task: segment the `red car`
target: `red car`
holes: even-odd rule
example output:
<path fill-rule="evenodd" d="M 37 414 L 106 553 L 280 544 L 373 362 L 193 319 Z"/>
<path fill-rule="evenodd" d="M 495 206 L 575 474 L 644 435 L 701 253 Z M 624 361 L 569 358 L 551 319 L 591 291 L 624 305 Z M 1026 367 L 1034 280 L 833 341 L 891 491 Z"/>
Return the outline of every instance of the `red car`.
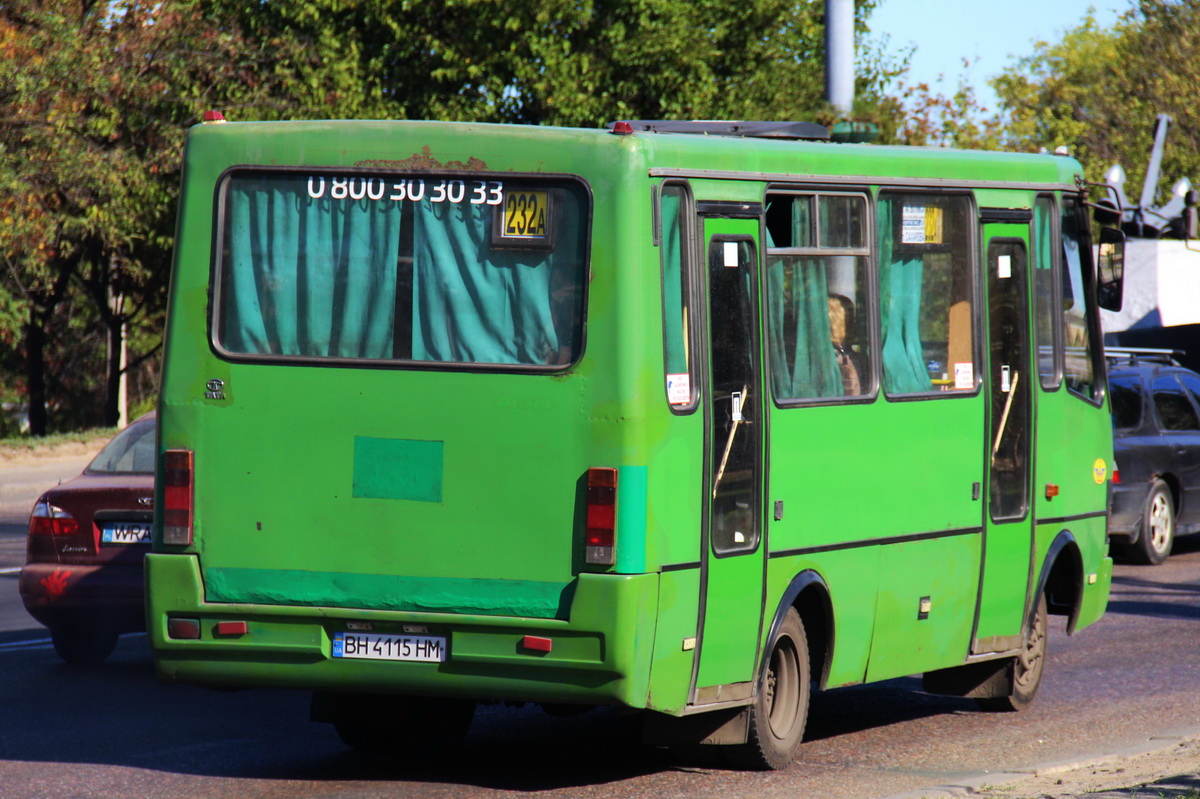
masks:
<path fill-rule="evenodd" d="M 156 424 L 153 412 L 136 420 L 112 439 L 79 476 L 44 493 L 33 507 L 27 541 L 27 561 L 19 576 L 19 590 L 26 609 L 38 621 L 49 628 L 55 651 L 68 663 L 99 663 L 109 656 L 122 633 L 145 631 L 143 559 L 150 547 L 153 519 Z"/>

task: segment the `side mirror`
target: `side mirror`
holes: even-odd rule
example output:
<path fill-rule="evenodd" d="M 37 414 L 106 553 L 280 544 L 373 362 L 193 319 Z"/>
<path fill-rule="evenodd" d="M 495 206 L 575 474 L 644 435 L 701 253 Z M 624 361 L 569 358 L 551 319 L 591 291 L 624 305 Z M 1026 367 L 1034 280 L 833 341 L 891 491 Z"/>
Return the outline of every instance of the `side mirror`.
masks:
<path fill-rule="evenodd" d="M 1118 311 L 1122 308 L 1125 250 L 1125 235 L 1121 231 L 1110 228 L 1102 228 L 1100 238 L 1097 261 L 1097 298 L 1099 306 L 1105 310 Z"/>

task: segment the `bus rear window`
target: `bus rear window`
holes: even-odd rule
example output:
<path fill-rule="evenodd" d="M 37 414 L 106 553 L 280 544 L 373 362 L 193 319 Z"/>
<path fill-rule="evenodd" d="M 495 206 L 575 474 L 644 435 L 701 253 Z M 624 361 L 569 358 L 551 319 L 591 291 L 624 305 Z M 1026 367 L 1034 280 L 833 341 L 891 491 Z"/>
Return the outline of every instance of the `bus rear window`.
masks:
<path fill-rule="evenodd" d="M 220 229 L 213 329 L 217 350 L 233 358 L 418 362 L 431 365 L 562 369 L 581 356 L 590 203 L 586 186 L 575 180 L 462 174 L 437 175 L 370 172 L 308 172 L 256 169 L 229 172 L 217 192 Z"/>

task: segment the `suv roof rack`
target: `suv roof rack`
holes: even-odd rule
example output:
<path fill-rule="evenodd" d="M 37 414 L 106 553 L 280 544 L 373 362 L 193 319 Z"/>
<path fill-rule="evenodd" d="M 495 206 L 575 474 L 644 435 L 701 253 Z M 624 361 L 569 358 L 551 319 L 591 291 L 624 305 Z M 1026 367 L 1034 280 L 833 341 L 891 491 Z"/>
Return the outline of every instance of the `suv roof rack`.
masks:
<path fill-rule="evenodd" d="M 1177 359 L 1185 354 L 1183 351 L 1170 349 L 1142 348 L 1132 347 L 1105 347 L 1105 358 L 1113 365 L 1122 362 L 1132 365 L 1143 363 L 1157 363 L 1168 365 L 1179 366 Z"/>
<path fill-rule="evenodd" d="M 829 141 L 830 133 L 824 126 L 810 122 L 760 121 L 657 120 L 618 120 L 636 131 L 660 133 L 680 133 L 740 137 Z M 606 125 L 607 129 L 612 130 L 619 122 L 613 122 Z"/>

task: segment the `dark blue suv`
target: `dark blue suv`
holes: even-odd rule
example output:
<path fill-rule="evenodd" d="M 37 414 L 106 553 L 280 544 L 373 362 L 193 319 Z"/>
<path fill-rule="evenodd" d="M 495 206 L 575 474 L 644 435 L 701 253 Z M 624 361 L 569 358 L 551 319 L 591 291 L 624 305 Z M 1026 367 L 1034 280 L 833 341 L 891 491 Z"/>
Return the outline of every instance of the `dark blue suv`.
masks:
<path fill-rule="evenodd" d="M 1116 473 L 1114 473 L 1109 525 L 1114 551 L 1138 562 L 1154 565 L 1163 563 L 1170 553 L 1176 536 L 1200 531 L 1200 375 L 1178 365 L 1169 350 L 1106 349 L 1115 438 Z"/>

